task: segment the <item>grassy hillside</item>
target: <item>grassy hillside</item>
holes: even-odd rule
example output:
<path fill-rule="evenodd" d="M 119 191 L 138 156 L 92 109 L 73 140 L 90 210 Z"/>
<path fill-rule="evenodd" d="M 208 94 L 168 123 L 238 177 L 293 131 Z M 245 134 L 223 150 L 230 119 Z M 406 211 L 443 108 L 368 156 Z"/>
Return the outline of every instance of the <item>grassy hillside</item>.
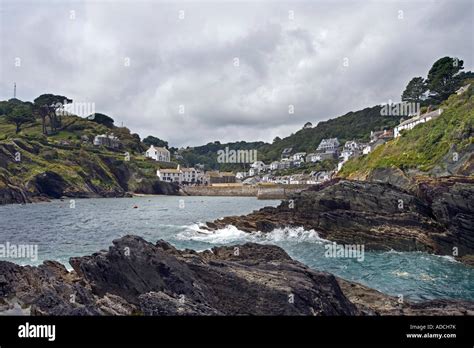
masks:
<path fill-rule="evenodd" d="M 43 135 L 40 120 L 23 126 L 21 132 L 16 134 L 14 125 L 7 123 L 5 117 L 0 116 L 0 203 L 9 203 L 44 197 L 84 197 L 103 196 L 108 197 L 123 196 L 128 192 L 151 193 L 164 193 L 175 192 L 176 188 L 157 181 L 156 170 L 160 167 L 167 167 L 175 165 L 161 163 L 145 158 L 142 154 L 146 147 L 142 144 L 138 135 L 132 133 L 126 128 L 116 127 L 110 128 L 76 116 L 67 116 L 63 118 L 63 127 L 58 133 L 51 135 Z M 113 133 L 118 136 L 122 144 L 120 150 L 94 146 L 91 142 L 96 134 Z M 86 142 L 80 138 L 87 135 L 90 140 Z M 124 154 L 129 153 L 129 158 Z"/>
<path fill-rule="evenodd" d="M 449 172 L 450 167 L 458 167 L 461 162 L 466 164 L 471 160 L 474 144 L 473 134 L 474 130 L 474 106 L 473 85 L 462 95 L 452 95 L 439 106 L 445 111 L 439 117 L 431 121 L 417 126 L 411 130 L 403 132 L 401 136 L 379 147 L 369 155 L 348 161 L 344 166 L 339 175 L 343 177 L 362 177 L 377 168 L 398 168 L 406 172 L 410 171 L 432 174 Z"/>

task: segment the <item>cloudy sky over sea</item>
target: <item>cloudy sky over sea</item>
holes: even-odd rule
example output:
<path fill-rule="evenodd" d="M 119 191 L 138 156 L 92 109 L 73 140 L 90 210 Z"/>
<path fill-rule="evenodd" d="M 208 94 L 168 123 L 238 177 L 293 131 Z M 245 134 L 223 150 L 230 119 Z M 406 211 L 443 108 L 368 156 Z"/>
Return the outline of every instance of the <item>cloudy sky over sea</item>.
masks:
<path fill-rule="evenodd" d="M 262 140 L 271 141 L 276 136 L 286 136 L 302 127 L 306 121 L 318 122 L 369 106 L 399 99 L 406 84 L 413 76 L 425 76 L 434 61 L 444 55 L 464 59 L 465 70 L 473 70 L 474 3 L 470 0 L 438 1 L 223 1 L 89 1 L 85 2 L 0 0 L 0 75 L 0 100 L 13 96 L 13 83 L 17 83 L 17 98 L 31 100 L 44 93 L 62 94 L 81 103 L 95 103 L 95 110 L 109 115 L 143 137 L 151 134 L 169 141 L 172 146 L 200 145 L 212 141 Z"/>

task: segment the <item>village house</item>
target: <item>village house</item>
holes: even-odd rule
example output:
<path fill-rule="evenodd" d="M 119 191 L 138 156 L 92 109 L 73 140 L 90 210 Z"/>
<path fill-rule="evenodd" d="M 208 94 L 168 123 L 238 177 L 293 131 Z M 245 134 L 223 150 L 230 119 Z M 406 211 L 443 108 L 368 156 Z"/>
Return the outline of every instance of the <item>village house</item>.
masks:
<path fill-rule="evenodd" d="M 306 162 L 316 162 L 321 161 L 321 154 L 315 153 L 311 153 L 306 156 Z"/>
<path fill-rule="evenodd" d="M 394 135 L 393 131 L 391 130 L 384 130 L 382 131 L 371 131 L 370 138 L 370 142 L 368 143 L 374 143 L 380 140 L 381 140 L 384 142 L 393 139 Z"/>
<path fill-rule="evenodd" d="M 288 159 L 283 159 L 279 162 L 279 166 L 278 169 L 287 169 L 291 167 L 291 161 Z"/>
<path fill-rule="evenodd" d="M 336 153 L 338 148 L 340 145 L 338 138 L 330 138 L 328 139 L 322 139 L 322 140 L 318 146 L 317 150 L 318 152 L 331 153 Z"/>
<path fill-rule="evenodd" d="M 93 143 L 96 146 L 104 146 L 112 148 L 119 148 L 121 144 L 118 138 L 111 133 L 112 134 L 104 134 L 95 136 Z"/>
<path fill-rule="evenodd" d="M 328 171 L 319 171 L 317 172 L 311 172 L 310 176 L 318 183 L 324 182 L 330 180 L 331 178 L 332 173 Z"/>
<path fill-rule="evenodd" d="M 212 172 L 207 172 L 205 175 L 205 182 L 206 182 L 212 185 L 212 184 L 225 183 L 234 183 L 236 182 L 236 178 L 235 174 L 231 172 L 227 172 L 211 171 Z"/>
<path fill-rule="evenodd" d="M 157 169 L 157 175 L 160 181 L 173 182 L 180 184 L 198 184 L 202 183 L 203 179 L 202 177 L 202 173 L 194 168 L 181 168 L 179 164 L 176 169 Z"/>
<path fill-rule="evenodd" d="M 241 180 L 247 177 L 248 175 L 248 173 L 246 172 L 237 172 L 235 176 L 236 176 L 236 179 Z"/>
<path fill-rule="evenodd" d="M 155 148 L 152 144 L 149 149 L 145 152 L 145 157 L 154 159 L 156 161 L 166 162 L 170 162 L 170 152 L 165 148 L 161 147 L 157 147 Z"/>
<path fill-rule="evenodd" d="M 264 162 L 260 161 L 256 161 L 251 164 L 251 169 L 253 169 L 257 172 L 255 173 L 259 173 L 264 170 L 266 166 L 265 166 Z"/>
<path fill-rule="evenodd" d="M 304 161 L 303 159 L 298 159 L 300 160 L 292 160 L 290 163 L 290 167 L 300 167 L 301 165 Z"/>
<path fill-rule="evenodd" d="M 193 184 L 197 183 L 198 179 L 198 173 L 196 169 L 194 168 L 182 168 L 182 183 L 189 183 Z"/>
<path fill-rule="evenodd" d="M 394 135 L 394 131 L 390 130 L 384 130 L 382 131 L 371 131 L 369 144 L 359 144 L 359 147 L 362 152 L 363 155 L 366 155 L 373 151 L 374 149 L 392 139 L 393 139 Z"/>
<path fill-rule="evenodd" d="M 157 170 L 157 175 L 159 179 L 159 180 L 167 182 L 174 182 L 180 184 L 181 184 L 182 180 L 182 171 L 180 170 L 180 166 L 178 165 L 177 169 L 161 169 L 161 168 Z"/>
<path fill-rule="evenodd" d="M 291 148 L 287 148 L 283 149 L 283 150 L 281 154 L 281 159 L 289 159 L 291 155 L 293 149 Z"/>
<path fill-rule="evenodd" d="M 306 152 L 300 152 L 293 154 L 293 156 L 291 157 L 293 161 L 297 161 L 304 160 L 305 155 L 306 157 Z"/>
<path fill-rule="evenodd" d="M 437 117 L 442 114 L 443 110 L 444 109 L 439 109 L 434 111 L 433 111 L 417 116 L 414 117 L 402 122 L 397 126 L 395 127 L 394 132 L 394 137 L 399 137 L 402 130 L 410 130 L 414 128 L 418 124 L 427 122 Z"/>
<path fill-rule="evenodd" d="M 270 165 L 269 167 L 271 171 L 272 170 L 273 172 L 273 170 L 277 170 L 279 167 L 279 162 L 277 161 L 273 161 Z"/>

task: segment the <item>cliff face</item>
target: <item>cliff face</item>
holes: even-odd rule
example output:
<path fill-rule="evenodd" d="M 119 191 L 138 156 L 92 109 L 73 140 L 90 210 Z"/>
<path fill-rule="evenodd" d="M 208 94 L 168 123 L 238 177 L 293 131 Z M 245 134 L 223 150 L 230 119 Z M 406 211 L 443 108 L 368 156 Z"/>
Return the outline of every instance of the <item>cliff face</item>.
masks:
<path fill-rule="evenodd" d="M 69 273 L 59 262 L 47 261 L 39 267 L 21 266 L 0 260 L 0 310 L 5 314 L 58 315 L 344 315 L 407 314 L 452 315 L 474 314 L 474 303 L 461 301 L 435 301 L 418 304 L 407 302 L 400 304 L 397 299 L 355 283 L 339 279 L 330 274 L 313 270 L 290 258 L 280 247 L 250 243 L 226 247 L 215 247 L 211 251 L 197 252 L 190 250 L 180 251 L 162 240 L 152 244 L 136 236 L 126 236 L 114 241 L 108 251 L 101 251 L 89 256 L 71 258 L 70 263 L 75 270 Z"/>
<path fill-rule="evenodd" d="M 0 142 L 0 204 L 17 203 L 24 203 L 52 198 L 69 197 L 122 197 L 130 193 L 167 194 L 179 194 L 177 185 L 161 182 L 156 176 L 156 165 L 147 160 L 134 157 L 127 160 L 122 152 L 102 151 L 93 148 L 89 149 L 59 146 L 50 143 L 23 139 L 16 139 L 6 142 Z"/>
<path fill-rule="evenodd" d="M 432 253 L 462 257 L 467 263 L 474 253 L 474 179 L 463 177 L 452 177 L 447 179 L 419 182 L 411 192 L 389 184 L 376 182 L 337 180 L 326 184 L 315 186 L 297 195 L 275 208 L 264 208 L 246 216 L 229 217 L 208 223 L 210 229 L 222 228 L 228 225 L 233 225 L 242 230 L 249 232 L 260 231 L 269 232 L 276 228 L 288 226 L 300 226 L 317 231 L 321 237 L 343 244 L 364 244 L 367 250 L 377 250 L 426 251 Z"/>

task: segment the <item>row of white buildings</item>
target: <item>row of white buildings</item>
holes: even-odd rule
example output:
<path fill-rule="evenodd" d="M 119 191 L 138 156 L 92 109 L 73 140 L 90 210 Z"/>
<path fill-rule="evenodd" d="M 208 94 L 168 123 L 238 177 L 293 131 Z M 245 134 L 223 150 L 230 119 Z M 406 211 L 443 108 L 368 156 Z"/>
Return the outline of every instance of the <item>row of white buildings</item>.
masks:
<path fill-rule="evenodd" d="M 180 184 L 199 184 L 204 183 L 204 172 L 199 171 L 194 168 L 181 168 L 179 164 L 176 169 L 161 169 L 161 168 L 157 170 L 157 175 L 159 180 L 167 182 L 172 182 Z"/>

